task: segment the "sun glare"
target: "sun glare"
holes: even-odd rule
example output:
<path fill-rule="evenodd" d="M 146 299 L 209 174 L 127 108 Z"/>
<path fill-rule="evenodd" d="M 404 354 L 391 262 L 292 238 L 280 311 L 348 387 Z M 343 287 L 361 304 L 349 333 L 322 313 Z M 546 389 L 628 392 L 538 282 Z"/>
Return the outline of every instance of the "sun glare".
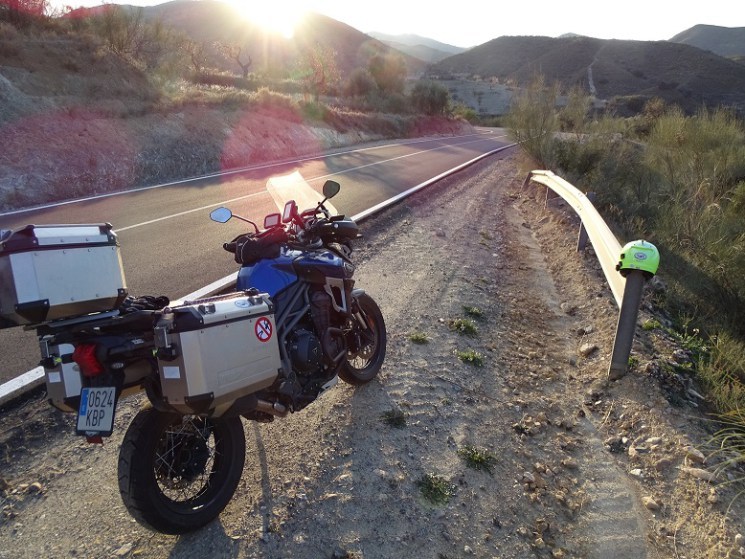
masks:
<path fill-rule="evenodd" d="M 262 0 L 258 1 L 230 0 L 228 1 L 243 18 L 263 28 L 268 31 L 280 34 L 286 38 L 292 38 L 295 28 L 305 14 L 305 10 L 301 6 L 301 2 L 282 2 Z"/>

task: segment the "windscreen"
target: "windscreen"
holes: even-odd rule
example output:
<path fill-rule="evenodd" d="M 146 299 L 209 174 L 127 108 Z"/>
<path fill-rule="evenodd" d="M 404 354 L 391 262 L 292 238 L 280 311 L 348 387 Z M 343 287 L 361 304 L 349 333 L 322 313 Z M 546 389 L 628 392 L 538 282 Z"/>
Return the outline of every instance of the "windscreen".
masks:
<path fill-rule="evenodd" d="M 314 209 L 323 198 L 323 194 L 316 191 L 302 176 L 297 170 L 291 174 L 276 176 L 269 179 L 267 183 L 267 189 L 277 206 L 279 212 L 283 212 L 286 202 L 294 199 L 300 212 L 310 209 Z M 333 216 L 339 213 L 330 201 L 326 201 L 324 205 Z"/>

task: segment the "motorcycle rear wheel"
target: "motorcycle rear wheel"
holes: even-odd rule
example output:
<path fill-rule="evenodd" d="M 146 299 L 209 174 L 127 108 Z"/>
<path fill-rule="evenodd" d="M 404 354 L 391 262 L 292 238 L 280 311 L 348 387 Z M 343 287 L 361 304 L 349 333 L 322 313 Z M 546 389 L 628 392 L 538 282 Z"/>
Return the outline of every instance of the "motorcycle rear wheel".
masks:
<path fill-rule="evenodd" d="M 219 515 L 232 498 L 241 477 L 245 460 L 245 437 L 240 417 L 214 420 L 193 416 L 183 416 L 150 408 L 139 412 L 127 430 L 120 451 L 118 468 L 119 486 L 123 502 L 131 515 L 141 524 L 151 529 L 168 534 L 183 534 L 201 528 Z"/>
<path fill-rule="evenodd" d="M 367 325 L 367 330 L 358 325 L 352 335 L 356 336 L 355 348 L 348 353 L 339 373 L 339 377 L 344 381 L 353 385 L 360 385 L 371 381 L 379 372 L 383 364 L 386 352 L 387 334 L 382 314 L 376 302 L 366 293 L 357 298 L 356 302 Z"/>

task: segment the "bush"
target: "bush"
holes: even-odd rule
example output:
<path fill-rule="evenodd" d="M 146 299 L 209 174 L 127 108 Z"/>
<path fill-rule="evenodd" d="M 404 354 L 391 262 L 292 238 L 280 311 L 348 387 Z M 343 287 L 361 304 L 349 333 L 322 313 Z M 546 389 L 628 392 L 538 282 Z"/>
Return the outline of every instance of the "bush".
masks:
<path fill-rule="evenodd" d="M 367 97 L 377 89 L 377 84 L 368 70 L 360 68 L 356 68 L 352 73 L 348 79 L 343 89 L 345 97 Z"/>
<path fill-rule="evenodd" d="M 472 124 L 476 124 L 482 121 L 476 111 L 470 107 L 461 104 L 457 104 L 452 110 L 452 113 L 455 118 L 460 118 Z M 484 126 L 489 126 L 493 124 L 488 123 L 483 123 Z M 502 124 L 494 124 L 492 125 L 498 127 Z"/>
<path fill-rule="evenodd" d="M 556 107 L 558 96 L 558 85 L 546 86 L 542 75 L 533 80 L 529 86 L 515 95 L 507 119 L 507 125 L 513 138 L 517 142 L 535 159 L 544 167 L 550 167 L 552 162 L 552 152 L 555 135 L 558 130 L 558 121 L 556 111 Z"/>
<path fill-rule="evenodd" d="M 450 102 L 448 89 L 437 83 L 420 81 L 413 88 L 411 94 L 411 101 L 414 108 L 420 112 L 431 116 L 447 114 Z"/>

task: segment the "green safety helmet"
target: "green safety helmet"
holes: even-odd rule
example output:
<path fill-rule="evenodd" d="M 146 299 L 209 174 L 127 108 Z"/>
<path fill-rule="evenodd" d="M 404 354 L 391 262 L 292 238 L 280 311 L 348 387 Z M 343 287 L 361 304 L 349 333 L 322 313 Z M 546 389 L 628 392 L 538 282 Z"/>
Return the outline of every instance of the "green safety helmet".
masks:
<path fill-rule="evenodd" d="M 649 278 L 655 275 L 658 269 L 660 260 L 658 249 L 652 244 L 643 240 L 638 240 L 627 243 L 622 249 L 619 261 L 616 268 L 625 278 L 632 270 L 640 270 Z"/>

